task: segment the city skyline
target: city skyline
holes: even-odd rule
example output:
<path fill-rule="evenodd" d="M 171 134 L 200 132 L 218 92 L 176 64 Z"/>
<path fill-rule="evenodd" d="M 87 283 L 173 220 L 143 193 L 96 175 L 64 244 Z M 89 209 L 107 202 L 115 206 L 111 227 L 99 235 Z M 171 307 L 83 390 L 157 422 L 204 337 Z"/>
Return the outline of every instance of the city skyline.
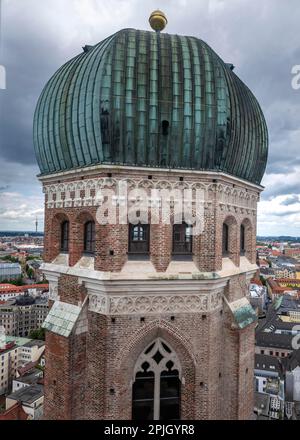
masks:
<path fill-rule="evenodd" d="M 161 7 L 167 14 L 169 21 L 167 32 L 193 35 L 204 40 L 216 50 L 224 60 L 237 66 L 235 72 L 244 80 L 257 97 L 266 116 L 270 138 L 270 149 L 267 173 L 262 183 L 266 187 L 259 206 L 258 235 L 283 235 L 300 236 L 300 190 L 298 180 L 300 165 L 297 149 L 300 128 L 298 120 L 300 90 L 293 90 L 291 83 L 293 66 L 300 64 L 300 44 L 297 38 L 300 9 L 294 0 L 290 1 L 288 6 L 277 0 L 267 0 L 263 3 L 232 0 L 228 2 L 214 0 L 199 2 L 182 0 L 173 5 L 171 1 L 165 1 Z M 145 16 L 158 6 L 157 2 L 145 1 L 142 8 L 137 1 L 113 1 L 108 5 L 93 1 L 54 1 L 49 5 L 30 0 L 23 4 L 14 0 L 4 1 L 2 15 L 2 47 L 0 63 L 5 66 L 7 73 L 7 90 L 0 90 L 1 114 L 0 122 L 1 142 L 0 158 L 2 165 L 0 184 L 0 230 L 34 230 L 34 223 L 37 216 L 41 230 L 43 219 L 43 198 L 40 185 L 36 177 L 38 173 L 32 142 L 32 125 L 33 113 L 40 91 L 57 68 L 71 57 L 80 53 L 84 44 L 95 44 L 120 29 L 129 27 L 146 29 Z"/>

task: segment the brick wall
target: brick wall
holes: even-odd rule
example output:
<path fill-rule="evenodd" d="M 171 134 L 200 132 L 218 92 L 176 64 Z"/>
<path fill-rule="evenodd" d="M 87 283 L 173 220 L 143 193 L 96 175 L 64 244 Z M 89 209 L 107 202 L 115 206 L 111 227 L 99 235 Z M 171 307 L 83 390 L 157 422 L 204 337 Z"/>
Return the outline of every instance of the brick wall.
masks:
<path fill-rule="evenodd" d="M 232 316 L 225 307 L 208 314 L 159 314 L 155 316 L 107 316 L 88 312 L 88 332 L 79 336 L 73 336 L 68 339 L 52 334 L 47 334 L 46 366 L 46 375 L 45 379 L 46 395 L 45 418 L 56 419 L 131 419 L 133 368 L 139 356 L 150 343 L 158 337 L 163 338 L 175 351 L 180 361 L 184 380 L 182 387 L 182 419 L 214 420 L 219 419 L 247 419 L 251 417 L 252 411 L 253 362 L 254 354 L 254 327 L 241 331 L 232 327 Z M 228 289 L 228 296 L 231 300 L 243 296 L 244 284 L 237 278 Z M 65 277 L 60 282 L 60 291 L 71 291 L 72 277 Z"/>

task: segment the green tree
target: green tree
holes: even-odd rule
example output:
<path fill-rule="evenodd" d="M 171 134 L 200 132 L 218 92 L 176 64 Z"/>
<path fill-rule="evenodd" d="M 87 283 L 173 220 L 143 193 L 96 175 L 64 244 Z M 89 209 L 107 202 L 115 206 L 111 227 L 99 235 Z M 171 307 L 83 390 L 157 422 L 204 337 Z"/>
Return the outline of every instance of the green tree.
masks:
<path fill-rule="evenodd" d="M 27 276 L 31 279 L 35 278 L 34 277 L 34 271 L 33 269 L 29 267 L 27 271 Z"/>
<path fill-rule="evenodd" d="M 9 280 L 7 279 L 0 282 L 4 284 L 9 284 L 17 286 L 21 286 L 25 285 L 25 283 L 22 275 L 15 280 Z"/>
<path fill-rule="evenodd" d="M 18 261 L 18 259 L 10 255 L 8 255 L 0 258 L 2 259 L 0 260 L 13 263 L 17 263 Z"/>
<path fill-rule="evenodd" d="M 39 340 L 45 340 L 45 329 L 41 328 L 34 330 L 30 332 L 29 337 L 30 339 Z"/>

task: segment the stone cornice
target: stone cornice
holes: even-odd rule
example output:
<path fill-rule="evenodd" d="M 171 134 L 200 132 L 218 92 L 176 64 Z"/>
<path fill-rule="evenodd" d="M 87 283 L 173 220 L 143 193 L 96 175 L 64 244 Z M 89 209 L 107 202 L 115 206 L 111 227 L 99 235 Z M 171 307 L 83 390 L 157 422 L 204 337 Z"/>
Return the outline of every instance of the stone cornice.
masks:
<path fill-rule="evenodd" d="M 110 283 L 116 285 L 125 286 L 135 285 L 138 283 L 142 283 L 149 282 L 153 287 L 163 283 L 173 285 L 177 285 L 189 283 L 192 285 L 197 284 L 201 284 L 216 285 L 218 282 L 222 284 L 224 280 L 228 280 L 231 276 L 241 274 L 253 274 L 257 269 L 256 265 L 249 264 L 243 267 L 238 267 L 233 265 L 228 270 L 224 271 L 208 273 L 200 273 L 202 272 L 187 274 L 170 274 L 167 272 L 161 273 L 157 272 L 148 274 L 147 272 L 143 274 L 139 273 L 135 276 L 131 273 L 111 272 L 105 272 L 88 269 L 84 269 L 76 266 L 72 267 L 50 263 L 44 263 L 41 267 L 42 272 L 46 275 L 48 279 L 55 277 L 57 278 L 61 275 L 67 275 L 74 276 L 85 282 L 89 282 L 101 285 L 104 283 Z"/>

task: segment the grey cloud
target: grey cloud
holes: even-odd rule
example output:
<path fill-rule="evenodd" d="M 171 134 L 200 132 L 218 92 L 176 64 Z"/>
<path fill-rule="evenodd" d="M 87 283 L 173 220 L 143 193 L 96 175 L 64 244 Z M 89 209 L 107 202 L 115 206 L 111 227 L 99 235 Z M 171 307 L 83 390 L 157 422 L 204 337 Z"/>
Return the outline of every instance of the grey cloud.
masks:
<path fill-rule="evenodd" d="M 271 215 L 279 217 L 288 217 L 289 215 L 298 214 L 299 214 L 300 210 L 300 209 L 296 210 L 295 210 L 287 212 L 277 213 L 279 212 L 275 213 L 271 213 Z"/>
<path fill-rule="evenodd" d="M 281 205 L 286 206 L 290 206 L 296 204 L 300 202 L 300 196 L 296 195 L 291 195 L 293 196 L 288 197 L 285 201 L 281 202 Z"/>
<path fill-rule="evenodd" d="M 282 180 L 279 185 L 277 182 L 273 184 L 272 183 L 267 185 L 261 196 L 262 200 L 270 200 L 278 196 L 288 196 L 291 194 L 300 194 L 300 181 L 292 182 L 286 182 Z"/>

